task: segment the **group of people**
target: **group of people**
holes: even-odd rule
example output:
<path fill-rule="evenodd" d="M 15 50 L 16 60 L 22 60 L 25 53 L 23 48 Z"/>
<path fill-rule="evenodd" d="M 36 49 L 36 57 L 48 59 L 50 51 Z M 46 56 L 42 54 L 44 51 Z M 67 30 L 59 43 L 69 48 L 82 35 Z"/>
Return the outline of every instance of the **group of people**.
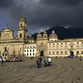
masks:
<path fill-rule="evenodd" d="M 51 58 L 50 57 L 46 57 L 45 56 L 44 61 L 42 61 L 42 58 L 41 57 L 37 57 L 36 60 L 37 68 L 40 68 L 42 64 L 42 62 L 45 62 L 44 63 L 45 68 L 46 66 L 50 66 L 52 62 Z"/>

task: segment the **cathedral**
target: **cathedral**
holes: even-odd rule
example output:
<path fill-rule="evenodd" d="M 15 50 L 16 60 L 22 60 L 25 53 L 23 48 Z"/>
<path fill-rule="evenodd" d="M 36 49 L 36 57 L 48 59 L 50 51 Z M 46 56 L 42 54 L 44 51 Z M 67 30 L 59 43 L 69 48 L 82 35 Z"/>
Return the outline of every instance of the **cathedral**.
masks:
<path fill-rule="evenodd" d="M 47 33 L 45 30 L 42 36 L 41 32 L 38 32 L 37 37 L 37 38 L 35 41 L 31 34 L 30 33 L 28 38 L 27 35 L 27 23 L 23 13 L 22 14 L 22 15 L 19 21 L 19 27 L 17 32 L 17 36 L 15 39 L 14 35 L 14 31 L 11 29 L 13 28 L 9 29 L 8 24 L 6 28 L 1 31 L 0 36 L 0 56 L 2 56 L 6 58 L 8 58 L 14 55 L 14 56 L 18 57 L 17 56 L 35 57 L 36 56 L 43 56 L 58 57 L 66 57 L 70 55 L 81 56 L 83 56 L 83 38 L 71 39 L 69 39 L 59 40 L 57 34 L 56 35 L 55 31 L 51 31 L 53 32 L 49 35 L 49 38 Z"/>
<path fill-rule="evenodd" d="M 14 36 L 14 32 L 11 27 L 11 29 L 9 29 L 8 24 L 6 28 L 1 31 L 0 38 L 0 56 L 4 56 L 3 57 L 5 56 L 7 58 L 13 56 L 11 55 L 20 56 L 18 55 L 23 56 L 24 52 L 24 45 L 27 40 L 27 23 L 25 18 L 23 14 L 22 12 L 22 15 L 19 21 L 19 27 L 17 33 L 18 31 L 16 39 Z"/>

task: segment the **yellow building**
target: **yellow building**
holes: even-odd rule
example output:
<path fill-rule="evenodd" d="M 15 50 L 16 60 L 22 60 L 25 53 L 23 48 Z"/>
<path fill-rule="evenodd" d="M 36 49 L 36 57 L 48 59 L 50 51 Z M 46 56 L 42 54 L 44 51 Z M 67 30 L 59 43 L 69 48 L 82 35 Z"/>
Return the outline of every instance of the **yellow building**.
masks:
<path fill-rule="evenodd" d="M 38 33 L 37 38 L 36 45 L 37 43 L 37 56 L 41 56 L 41 55 L 45 56 L 56 57 L 65 57 L 71 55 L 79 56 L 83 56 L 83 38 L 73 39 L 69 39 L 59 40 L 57 34 L 56 35 L 54 31 L 51 32 L 53 33 L 48 36 L 50 37 L 48 37 L 46 32 L 44 32 L 43 37 L 40 32 Z"/>
<path fill-rule="evenodd" d="M 38 56 L 43 56 L 58 57 L 65 57 L 71 55 L 79 56 L 83 56 L 83 38 L 77 39 L 69 39 L 59 40 L 57 35 L 53 30 L 52 32 L 49 36 L 49 38 L 46 31 L 44 31 L 43 36 L 40 31 L 37 35 L 37 39 L 35 41 L 34 39 L 31 35 L 31 33 L 27 39 L 27 23 L 25 18 L 22 12 L 22 15 L 19 21 L 19 26 L 17 35 L 16 39 L 14 36 L 14 32 L 13 30 L 8 28 L 8 24 L 5 30 L 4 28 L 1 32 L 0 37 L 0 56 L 2 56 L 6 58 L 10 57 L 14 55 L 15 56 L 21 56 L 26 55 L 27 57 Z M 27 49 L 28 50 L 33 50 L 29 52 L 29 51 L 27 53 Z M 27 48 L 30 47 L 32 48 Z M 34 50 L 36 51 L 33 51 Z"/>
<path fill-rule="evenodd" d="M 14 35 L 14 31 L 13 30 L 8 28 L 8 24 L 5 30 L 4 28 L 1 32 L 0 39 L 0 56 L 4 56 L 6 58 L 13 56 L 11 55 L 17 56 L 21 56 L 19 55 L 23 56 L 24 54 L 24 44 L 27 40 L 27 25 L 26 27 L 27 23 L 26 25 L 26 20 L 23 14 L 22 12 L 22 15 L 19 21 L 19 25 L 17 37 L 15 39 Z"/>

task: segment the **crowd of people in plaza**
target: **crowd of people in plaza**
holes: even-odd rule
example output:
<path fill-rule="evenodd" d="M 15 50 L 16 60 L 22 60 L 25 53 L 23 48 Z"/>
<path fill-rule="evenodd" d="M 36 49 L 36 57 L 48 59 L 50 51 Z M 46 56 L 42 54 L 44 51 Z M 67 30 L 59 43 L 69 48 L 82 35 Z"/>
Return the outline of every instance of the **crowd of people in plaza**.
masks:
<path fill-rule="evenodd" d="M 36 60 L 37 68 L 40 68 L 44 62 L 44 66 L 47 67 L 47 66 L 51 66 L 52 61 L 50 57 L 45 57 L 43 61 L 41 57 L 37 57 Z"/>

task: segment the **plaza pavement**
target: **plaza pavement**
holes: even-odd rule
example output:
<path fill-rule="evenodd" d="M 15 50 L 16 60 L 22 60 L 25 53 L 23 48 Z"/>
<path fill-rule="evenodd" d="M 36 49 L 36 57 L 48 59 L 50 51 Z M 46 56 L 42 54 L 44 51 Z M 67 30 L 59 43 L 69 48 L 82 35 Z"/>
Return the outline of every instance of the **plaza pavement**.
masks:
<path fill-rule="evenodd" d="M 1 67 L 0 65 L 0 83 L 83 83 L 83 58 L 81 62 L 79 59 L 80 58 L 66 58 L 68 59 L 60 58 L 52 58 L 52 65 L 49 67 L 44 67 L 44 63 L 43 63 L 41 68 L 39 69 L 36 68 L 36 64 L 35 63 L 36 59 L 35 58 L 31 59 L 30 58 L 26 58 L 23 62 L 4 62 L 3 66 Z"/>

